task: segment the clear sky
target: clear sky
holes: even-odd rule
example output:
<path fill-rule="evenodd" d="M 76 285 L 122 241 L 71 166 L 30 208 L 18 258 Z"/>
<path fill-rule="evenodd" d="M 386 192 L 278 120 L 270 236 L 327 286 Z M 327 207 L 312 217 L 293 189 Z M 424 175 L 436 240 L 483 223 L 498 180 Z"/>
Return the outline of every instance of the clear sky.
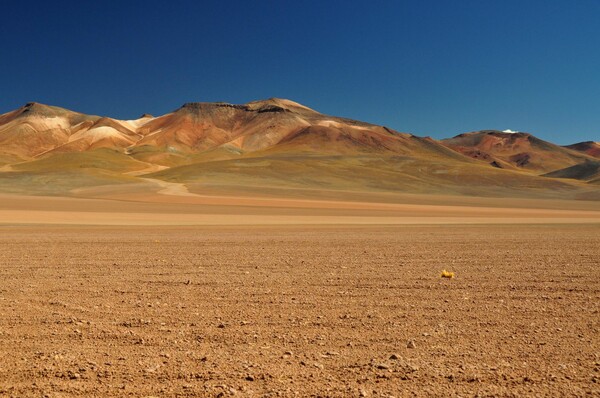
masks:
<path fill-rule="evenodd" d="M 480 129 L 508 129 L 531 132 L 539 137 L 562 144 L 586 140 L 600 140 L 600 0 L 557 0 L 363 1 L 100 1 L 10 1 L 3 5 L 0 27 L 0 114 L 34 100 L 83 112 L 125 119 L 135 118 L 143 113 L 164 114 L 189 101 L 221 101 L 240 103 L 271 97 L 289 98 L 327 114 L 349 117 L 420 135 L 440 138 Z"/>

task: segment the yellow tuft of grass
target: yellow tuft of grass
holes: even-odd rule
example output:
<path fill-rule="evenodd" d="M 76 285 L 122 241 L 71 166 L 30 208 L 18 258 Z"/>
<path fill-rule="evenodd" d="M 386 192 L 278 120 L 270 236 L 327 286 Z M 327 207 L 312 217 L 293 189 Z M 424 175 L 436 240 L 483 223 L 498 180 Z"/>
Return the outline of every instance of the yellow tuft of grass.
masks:
<path fill-rule="evenodd" d="M 442 278 L 447 278 L 451 279 L 455 277 L 455 276 L 454 272 L 451 272 L 446 270 L 442 270 L 441 275 Z"/>

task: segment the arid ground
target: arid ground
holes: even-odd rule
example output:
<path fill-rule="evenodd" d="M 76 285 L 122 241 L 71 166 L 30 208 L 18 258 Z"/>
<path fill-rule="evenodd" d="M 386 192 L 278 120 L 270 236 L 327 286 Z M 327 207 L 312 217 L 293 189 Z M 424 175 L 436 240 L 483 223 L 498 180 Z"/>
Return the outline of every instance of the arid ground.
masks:
<path fill-rule="evenodd" d="M 537 35 L 545 42 L 567 43 L 573 29 L 561 35 L 553 18 L 521 18 L 525 7 L 516 7 L 513 20 L 542 20 L 551 34 L 538 34 L 539 26 L 497 29 L 485 19 L 499 20 L 495 7 L 475 18 L 473 28 L 439 46 L 445 59 L 459 45 L 456 67 L 435 61 L 435 47 L 424 46 L 424 62 L 402 60 L 399 74 L 392 57 L 417 30 L 368 15 L 376 6 L 359 10 L 359 25 L 345 15 L 349 6 L 300 13 L 269 5 L 268 19 L 281 22 L 279 30 L 252 17 L 256 4 L 215 13 L 202 2 L 200 13 L 177 7 L 193 19 L 194 33 L 181 34 L 185 24 L 151 4 L 120 12 L 79 12 L 76 6 L 42 10 L 37 2 L 10 2 L 22 7 L 23 15 L 5 10 L 0 41 L 10 84 L 4 84 L 0 113 L 0 397 L 432 397 L 600 396 L 600 143 L 596 123 L 571 111 L 595 109 L 585 96 L 591 79 L 571 80 L 595 65 L 579 45 L 564 51 L 543 51 L 529 39 Z M 194 87 L 201 87 L 211 101 L 231 94 L 237 99 L 256 93 L 300 94 L 325 112 L 289 99 L 273 97 L 242 103 L 192 101 L 165 112 L 170 100 L 194 95 Z M 482 42 L 514 30 L 525 47 L 514 56 L 504 56 Z M 578 51 L 586 57 L 574 75 L 560 65 L 552 74 L 545 59 L 531 63 L 522 55 L 556 53 L 575 66 Z M 376 40 L 394 43 L 390 51 L 376 52 L 361 33 L 371 31 L 369 24 L 387 28 Z M 410 17 L 413 6 L 397 10 L 405 21 L 454 21 L 445 10 L 437 17 L 426 7 L 423 19 Z M 161 71 L 161 59 L 175 69 L 152 80 L 134 69 Z M 245 62 L 241 71 L 221 67 L 227 57 Z M 30 97 L 66 103 L 81 110 L 29 101 Z M 570 77 L 565 90 L 549 87 L 564 73 Z M 233 75 L 250 77 L 251 88 L 238 88 Z M 381 80 L 382 90 L 367 87 L 389 70 L 394 78 Z M 495 63 L 500 72 L 495 74 L 485 56 L 516 61 Z M 319 84 L 294 90 L 293 85 L 308 77 Z M 126 36 L 120 40 L 104 31 L 91 35 L 87 25 Z M 325 57 L 319 56 L 311 33 L 322 43 Z M 373 118 L 390 126 L 355 120 L 354 116 Z M 261 84 L 261 79 L 282 79 L 283 85 Z M 334 80 L 312 75 L 332 69 Z M 458 79 L 445 78 L 452 68 L 463 73 Z M 397 77 L 427 83 L 394 84 Z M 293 65 L 308 65 L 307 73 L 294 73 Z M 443 68 L 425 80 L 430 65 Z M 229 73 L 218 94 L 219 73 Z M 540 75 L 540 84 L 530 85 L 529 75 Z M 4 32 L 18 32 L 14 40 L 4 40 Z M 250 61 L 256 58 L 267 62 L 253 69 Z M 589 40 L 588 25 L 575 18 Z M 184 73 L 197 54 L 199 65 Z M 520 126 L 533 132 L 497 129 Z M 327 94 L 327 84 L 344 88 Z M 513 48 L 506 39 L 496 50 Z M 560 98 L 565 104 L 547 102 L 547 97 Z M 469 89 L 466 80 L 483 81 Z M 362 28 L 357 41 L 352 25 Z M 362 40 L 368 51 L 355 51 Z M 95 39 L 107 40 L 105 45 L 92 45 Z M 161 57 L 160 46 L 172 50 Z M 211 84 L 193 84 L 200 77 Z M 440 35 L 424 34 L 436 42 Z M 110 79 L 100 87 L 93 81 Z"/>
<path fill-rule="evenodd" d="M 92 397 L 345 396 L 600 396 L 600 224 L 597 204 L 548 202 L 535 209 L 525 201 L 518 209 L 499 208 L 500 204 L 489 200 L 485 206 L 441 206 L 430 203 L 400 205 L 336 204 L 328 209 L 313 202 L 272 203 L 268 209 L 257 202 L 210 204 L 181 203 L 161 208 L 161 204 L 87 199 L 2 196 L 0 212 L 0 397 Z M 443 269 L 456 273 L 452 280 L 439 277 Z"/>

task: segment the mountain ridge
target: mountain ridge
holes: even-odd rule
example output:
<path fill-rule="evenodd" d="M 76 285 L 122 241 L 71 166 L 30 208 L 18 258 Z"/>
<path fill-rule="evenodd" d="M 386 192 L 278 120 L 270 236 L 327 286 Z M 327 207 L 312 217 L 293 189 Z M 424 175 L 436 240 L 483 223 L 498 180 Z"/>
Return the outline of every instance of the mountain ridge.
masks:
<path fill-rule="evenodd" d="M 0 115 L 0 125 L 6 123 L 5 119 L 14 115 L 24 117 L 32 115 L 50 117 L 57 117 L 68 113 L 85 120 L 100 120 L 122 123 L 135 122 L 144 119 L 155 119 L 181 110 L 194 109 L 201 109 L 206 107 L 239 109 L 257 113 L 270 112 L 289 112 L 294 108 L 325 117 L 329 117 L 360 125 L 378 126 L 397 133 L 397 131 L 385 126 L 343 117 L 325 115 L 299 103 L 286 99 L 272 97 L 267 99 L 253 101 L 243 104 L 236 104 L 222 101 L 216 102 L 186 102 L 172 112 L 159 116 L 155 116 L 145 112 L 136 119 L 121 119 L 108 116 L 100 116 L 87 114 L 53 105 L 46 104 L 39 102 L 29 102 L 18 108 Z M 416 137 L 425 138 L 430 138 L 436 141 L 446 141 L 460 138 L 475 133 L 495 133 L 516 136 L 529 136 L 539 140 L 544 141 L 530 133 L 517 131 L 503 130 L 487 130 L 483 129 L 458 134 L 452 137 L 439 139 L 411 134 Z M 600 142 L 589 140 L 566 145 L 562 145 L 562 147 L 581 152 L 590 151 L 592 157 L 600 157 Z"/>
<path fill-rule="evenodd" d="M 596 160 L 591 143 L 583 143 L 564 147 L 542 140 L 528 133 L 490 130 L 465 133 L 443 140 L 403 133 L 390 128 L 352 119 L 327 115 L 293 101 L 279 98 L 270 98 L 243 104 L 232 104 L 224 102 L 188 102 L 171 112 L 160 116 L 142 115 L 139 119 L 121 120 L 104 116 L 88 115 L 55 106 L 31 103 L 0 116 L 0 189 L 42 178 L 53 181 L 59 171 L 73 174 L 72 193 L 82 181 L 88 184 L 101 174 L 102 185 L 114 175 L 115 181 L 142 182 L 145 169 L 149 177 L 179 182 L 198 187 L 219 184 L 231 187 L 258 184 L 278 184 L 293 187 L 371 190 L 402 192 L 447 192 L 460 195 L 519 195 L 524 194 L 563 195 L 586 198 L 600 196 L 585 173 L 555 172 L 572 167 Z"/>

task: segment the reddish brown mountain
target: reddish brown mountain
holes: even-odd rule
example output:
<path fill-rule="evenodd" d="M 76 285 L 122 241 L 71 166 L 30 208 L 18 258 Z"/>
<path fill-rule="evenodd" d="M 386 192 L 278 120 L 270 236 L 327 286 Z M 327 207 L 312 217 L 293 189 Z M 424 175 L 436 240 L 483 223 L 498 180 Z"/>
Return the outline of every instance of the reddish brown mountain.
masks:
<path fill-rule="evenodd" d="M 541 140 L 527 133 L 517 132 L 505 132 L 493 130 L 480 131 L 461 134 L 453 138 L 440 141 L 449 148 L 470 157 L 500 168 L 518 169 L 537 174 L 545 173 L 575 165 L 590 159 L 588 155 Z"/>
<path fill-rule="evenodd" d="M 171 113 L 156 118 L 146 115 L 136 120 L 122 121 L 105 117 L 89 116 L 63 109 L 34 103 L 28 104 L 16 111 L 0 116 L 0 152 L 17 156 L 25 160 L 57 152 L 80 152 L 101 148 L 126 149 L 132 156 L 167 164 L 173 156 L 183 157 L 218 150 L 239 154 L 245 154 L 268 150 L 273 151 L 314 151 L 318 153 L 379 152 L 409 154 L 416 150 L 433 151 L 451 156 L 450 152 L 433 140 L 400 133 L 387 128 L 357 121 L 324 115 L 292 101 L 280 99 L 270 99 L 241 105 L 222 103 L 188 103 Z"/>
<path fill-rule="evenodd" d="M 566 148 L 577 151 L 596 158 L 600 158 L 600 142 L 588 141 L 584 141 L 586 142 L 582 142 L 566 146 L 564 147 Z"/>

